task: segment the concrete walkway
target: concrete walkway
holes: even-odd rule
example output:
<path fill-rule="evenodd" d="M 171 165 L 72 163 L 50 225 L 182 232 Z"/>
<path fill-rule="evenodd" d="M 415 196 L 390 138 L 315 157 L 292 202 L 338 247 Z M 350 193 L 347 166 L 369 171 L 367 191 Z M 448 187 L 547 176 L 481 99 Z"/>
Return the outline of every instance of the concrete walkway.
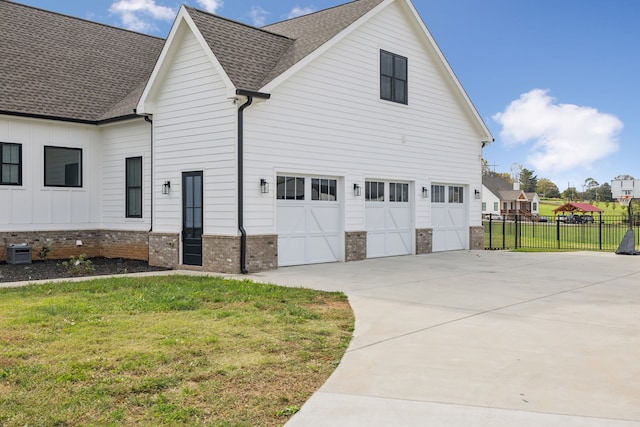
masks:
<path fill-rule="evenodd" d="M 341 290 L 347 294 L 357 317 L 353 340 L 338 369 L 289 422 L 287 427 L 340 426 L 562 426 L 601 427 L 640 426 L 640 257 L 598 253 L 518 253 L 488 252 L 459 252 L 389 258 L 339 264 L 290 267 L 251 276 L 255 280 L 327 290 Z"/>

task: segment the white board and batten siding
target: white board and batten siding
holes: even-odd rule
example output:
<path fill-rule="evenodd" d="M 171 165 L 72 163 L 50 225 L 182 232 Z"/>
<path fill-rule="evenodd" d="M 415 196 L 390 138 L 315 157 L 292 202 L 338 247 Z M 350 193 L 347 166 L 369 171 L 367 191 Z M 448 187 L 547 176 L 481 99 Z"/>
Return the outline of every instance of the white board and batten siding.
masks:
<path fill-rule="evenodd" d="M 101 222 L 101 203 L 99 195 L 101 191 L 101 147 L 99 143 L 99 132 L 96 126 L 7 116 L 0 116 L 0 141 L 10 143 L 22 144 L 22 186 L 0 186 L 0 231 L 65 230 L 91 229 L 99 227 Z M 57 187 L 44 185 L 44 146 L 82 149 L 82 187 Z"/>
<path fill-rule="evenodd" d="M 100 126 L 102 146 L 102 196 L 103 228 L 110 229 L 145 231 L 150 228 L 151 206 L 151 125 L 141 117 L 124 122 L 119 122 Z M 142 169 L 143 183 L 142 194 L 143 198 L 142 211 L 142 218 L 126 218 L 126 159 L 131 157 L 142 157 Z"/>
<path fill-rule="evenodd" d="M 181 172 L 203 171 L 204 187 L 204 234 L 233 235 L 237 234 L 236 199 L 236 121 L 237 108 L 227 96 L 227 88 L 201 46 L 191 32 L 185 31 L 180 43 L 175 46 L 176 52 L 153 100 L 154 106 L 154 189 L 156 196 L 154 200 L 154 230 L 160 232 L 180 232 L 182 223 Z M 169 180 L 171 185 L 170 194 L 161 194 L 161 184 Z"/>
<path fill-rule="evenodd" d="M 345 190 L 344 231 L 362 231 L 367 226 L 364 196 L 354 197 L 352 188 L 355 182 L 364 187 L 365 180 L 374 177 L 389 182 L 405 182 L 411 184 L 411 229 L 432 227 L 431 199 L 420 196 L 422 187 L 430 187 L 432 182 L 450 182 L 463 185 L 471 192 L 481 189 L 481 130 L 475 126 L 461 96 L 456 94 L 444 71 L 413 27 L 406 25 L 404 6 L 394 3 L 286 80 L 271 90 L 271 100 L 245 110 L 245 167 L 253 176 L 244 184 L 256 186 L 247 204 L 252 210 L 245 220 L 250 234 L 266 234 L 275 232 L 277 211 L 272 208 L 275 194 L 261 195 L 256 185 L 261 176 L 273 183 L 278 174 L 296 173 L 306 176 L 332 176 L 341 179 Z M 380 49 L 409 58 L 408 105 L 379 100 L 379 61 Z M 465 226 L 480 225 L 481 200 L 466 198 Z"/>

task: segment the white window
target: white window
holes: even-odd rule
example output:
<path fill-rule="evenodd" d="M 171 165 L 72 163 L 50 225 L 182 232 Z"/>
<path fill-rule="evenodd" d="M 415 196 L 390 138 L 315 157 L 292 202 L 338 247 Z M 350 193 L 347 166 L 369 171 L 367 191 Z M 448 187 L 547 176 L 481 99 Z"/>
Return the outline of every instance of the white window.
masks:
<path fill-rule="evenodd" d="M 464 187 L 458 186 L 449 186 L 449 203 L 464 203 L 464 196 L 463 198 L 464 191 Z"/>
<path fill-rule="evenodd" d="M 409 202 L 409 187 L 408 183 L 397 183 L 389 182 L 389 202 L 402 202 L 404 203 Z"/>
<path fill-rule="evenodd" d="M 383 202 L 385 199 L 384 182 L 370 181 L 365 181 L 365 200 L 370 201 Z"/>
<path fill-rule="evenodd" d="M 499 209 L 499 202 L 494 202 L 494 206 L 493 210 L 496 211 L 500 210 Z"/>
<path fill-rule="evenodd" d="M 305 182 L 305 178 L 301 177 L 277 176 L 277 199 L 284 200 L 305 200 L 305 191 L 304 187 Z"/>
<path fill-rule="evenodd" d="M 443 185 L 432 185 L 431 188 L 431 202 L 434 203 L 445 203 L 445 186 Z"/>
<path fill-rule="evenodd" d="M 337 180 L 333 179 L 329 179 L 311 178 L 311 192 L 312 200 L 317 201 L 337 201 Z"/>

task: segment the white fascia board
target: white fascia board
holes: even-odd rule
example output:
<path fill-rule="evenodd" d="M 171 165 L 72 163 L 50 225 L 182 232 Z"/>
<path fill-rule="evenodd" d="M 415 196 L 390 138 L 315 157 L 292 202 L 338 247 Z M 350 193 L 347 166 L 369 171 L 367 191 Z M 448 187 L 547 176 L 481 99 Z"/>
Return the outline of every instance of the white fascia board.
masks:
<path fill-rule="evenodd" d="M 455 86 L 470 112 L 477 122 L 482 134 L 480 143 L 488 144 L 494 141 L 494 138 L 462 85 L 458 79 L 450 65 L 429 31 L 424 22 L 410 0 L 398 0 L 403 2 L 410 11 L 414 18 L 415 22 L 422 31 L 427 40 L 434 50 L 440 60 L 442 66 Z"/>
<path fill-rule="evenodd" d="M 382 10 L 396 0 L 385 0 L 377 6 L 361 17 L 335 36 L 295 64 L 286 71 L 260 89 L 260 92 L 270 93 L 278 86 L 289 78 L 342 40 Z"/>
<path fill-rule="evenodd" d="M 184 31 L 190 30 L 193 34 L 220 75 L 226 86 L 229 98 L 235 96 L 235 87 L 217 58 L 212 51 L 183 4 L 180 9 L 170 31 L 166 41 L 143 92 L 136 109 L 138 114 L 145 115 L 154 113 L 154 106 L 153 99 L 156 86 L 156 82 L 160 82 L 164 76 L 167 65 L 175 55 L 177 50 L 176 46 L 184 35 Z"/>

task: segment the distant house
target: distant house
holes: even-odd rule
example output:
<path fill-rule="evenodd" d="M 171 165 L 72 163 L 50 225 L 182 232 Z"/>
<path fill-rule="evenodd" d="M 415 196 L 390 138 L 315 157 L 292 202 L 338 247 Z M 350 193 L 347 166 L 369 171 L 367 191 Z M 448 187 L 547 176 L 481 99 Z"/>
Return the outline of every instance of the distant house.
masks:
<path fill-rule="evenodd" d="M 166 40 L 0 0 L 0 63 L 0 257 L 9 243 L 30 243 L 35 250 L 48 245 L 55 259 L 75 254 L 146 259 L 152 264 L 232 273 L 265 270 L 285 266 L 484 247 L 479 198 L 472 196 L 481 192 L 481 148 L 493 139 L 410 0 L 359 0 L 260 28 L 256 28 L 182 5 Z"/>
<path fill-rule="evenodd" d="M 506 179 L 499 177 L 483 176 L 482 180 L 483 184 L 482 201 L 482 213 L 484 217 L 490 214 L 508 218 L 516 215 L 520 215 L 530 219 L 537 217 L 539 212 L 539 196 L 534 192 L 525 192 L 519 188 L 519 183 L 510 184 Z"/>

